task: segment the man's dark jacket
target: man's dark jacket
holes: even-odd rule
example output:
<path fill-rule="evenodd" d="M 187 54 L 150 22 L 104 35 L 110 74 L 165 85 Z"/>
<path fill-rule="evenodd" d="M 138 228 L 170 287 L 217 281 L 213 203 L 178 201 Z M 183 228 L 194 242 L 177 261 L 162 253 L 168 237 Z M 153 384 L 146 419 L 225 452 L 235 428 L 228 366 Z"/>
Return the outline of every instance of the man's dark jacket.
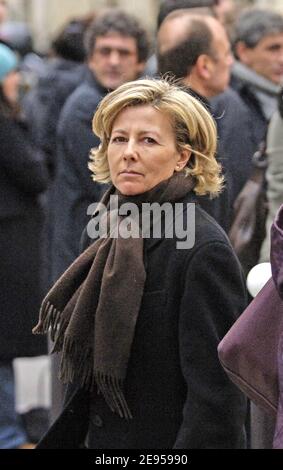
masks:
<path fill-rule="evenodd" d="M 54 176 L 56 168 L 56 131 L 61 111 L 67 99 L 72 93 L 82 82 L 85 78 L 87 71 L 86 65 L 61 58 L 56 58 L 47 62 L 43 73 L 39 78 L 37 85 L 28 93 L 23 102 L 26 117 L 32 132 L 32 137 L 37 146 L 43 150 L 48 157 L 48 161 L 51 175 Z"/>
<path fill-rule="evenodd" d="M 234 89 L 248 109 L 250 114 L 250 126 L 252 138 L 253 146 L 253 153 L 257 150 L 260 143 L 265 139 L 267 130 L 268 120 L 263 113 L 261 105 L 259 101 L 254 92 L 253 85 L 246 82 L 232 75 L 231 82 L 231 87 Z"/>
<path fill-rule="evenodd" d="M 232 88 L 228 88 L 227 90 L 211 100 L 211 107 L 212 113 L 217 125 L 218 135 L 219 159 L 224 169 L 230 196 L 230 206 L 232 207 L 234 202 L 247 180 L 250 176 L 252 167 L 252 158 L 254 151 L 254 144 L 251 126 L 251 118 L 247 107 L 238 95 Z"/>
<path fill-rule="evenodd" d="M 218 135 L 217 160 L 222 166 L 223 173 L 225 178 L 225 186 L 223 192 L 216 199 L 209 199 L 207 196 L 199 197 L 199 202 L 202 208 L 208 212 L 219 224 L 227 233 L 230 229 L 233 218 L 233 205 L 237 196 L 246 182 L 250 175 L 251 167 L 251 159 L 253 152 L 252 139 L 250 133 L 250 127 L 249 114 L 245 106 L 237 95 L 233 90 L 229 89 L 227 91 L 219 95 L 210 102 L 190 89 L 190 93 L 201 101 L 206 108 L 212 115 L 216 123 Z"/>
<path fill-rule="evenodd" d="M 89 219 L 87 212 L 88 206 L 98 201 L 104 190 L 104 186 L 94 182 L 91 177 L 91 173 L 88 167 L 90 153 L 91 149 L 99 145 L 99 140 L 92 132 L 92 120 L 97 107 L 102 98 L 106 95 L 106 90 L 99 85 L 90 71 L 87 78 L 73 93 L 68 99 L 63 108 L 58 127 L 57 154 L 57 167 L 55 181 L 52 189 L 51 204 L 53 234 L 52 235 L 52 281 L 55 282 L 59 277 L 79 255 L 79 244 L 82 233 Z"/>

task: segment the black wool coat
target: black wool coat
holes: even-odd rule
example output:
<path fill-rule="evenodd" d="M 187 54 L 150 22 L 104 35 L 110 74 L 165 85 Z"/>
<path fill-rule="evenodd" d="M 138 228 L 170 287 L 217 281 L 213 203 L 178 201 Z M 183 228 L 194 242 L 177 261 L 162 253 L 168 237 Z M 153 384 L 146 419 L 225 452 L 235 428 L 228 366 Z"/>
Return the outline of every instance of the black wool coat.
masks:
<path fill-rule="evenodd" d="M 250 176 L 252 168 L 252 157 L 255 151 L 255 147 L 252 129 L 252 119 L 248 108 L 238 94 L 232 88 L 228 88 L 227 90 L 211 100 L 212 113 L 217 125 L 218 137 L 218 149 L 220 157 L 219 159 L 224 171 L 226 182 L 227 191 L 229 192 L 230 216 L 230 224 L 233 213 L 233 205 L 238 195 Z"/>
<path fill-rule="evenodd" d="M 253 137 L 251 130 L 251 122 L 250 112 L 236 92 L 229 87 L 224 93 L 222 93 L 208 102 L 205 98 L 190 90 L 190 93 L 201 101 L 214 118 L 218 134 L 217 161 L 221 164 L 225 182 L 224 189 L 218 198 L 212 199 L 206 196 L 199 197 L 199 202 L 202 208 L 212 216 L 228 234 L 233 220 L 234 212 L 233 206 L 237 197 L 250 175 L 251 171 L 251 162 L 254 151 Z M 235 132 L 235 122 L 237 126 L 237 132 Z"/>
<path fill-rule="evenodd" d="M 41 231 L 43 220 L 43 214 L 39 199 L 39 194 L 46 189 L 48 182 L 48 172 L 46 163 L 43 155 L 31 145 L 27 131 L 23 125 L 7 117 L 0 115 L 0 258 L 0 300 L 1 304 L 0 315 L 0 361 L 10 360 L 16 357 L 41 355 L 47 352 L 45 339 L 32 335 L 32 329 L 37 321 L 40 304 L 42 300 L 41 289 Z"/>
<path fill-rule="evenodd" d="M 142 303 L 138 318 L 125 384 L 125 395 L 134 419 L 127 421 L 112 413 L 101 396 L 94 391 L 92 395 L 74 385 L 69 387 L 64 410 L 37 448 L 77 448 L 84 443 L 89 424 L 90 447 L 97 449 L 151 449 L 240 448 L 245 446 L 244 425 L 246 409 L 245 399 L 241 393 L 229 380 L 219 362 L 217 354 L 217 345 L 246 306 L 245 285 L 240 266 L 224 232 L 204 211 L 197 206 L 195 243 L 192 249 L 176 250 L 176 239 L 145 239 L 145 262 L 147 277 Z M 183 200 L 185 204 L 196 199 L 190 194 Z"/>

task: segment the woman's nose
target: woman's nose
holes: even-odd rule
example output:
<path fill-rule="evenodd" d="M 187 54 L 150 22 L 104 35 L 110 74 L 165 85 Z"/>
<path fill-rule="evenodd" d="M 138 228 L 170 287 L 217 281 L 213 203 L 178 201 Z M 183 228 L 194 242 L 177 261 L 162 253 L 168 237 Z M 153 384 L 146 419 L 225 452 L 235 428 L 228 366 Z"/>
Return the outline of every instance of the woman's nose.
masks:
<path fill-rule="evenodd" d="M 137 156 L 137 150 L 135 142 L 133 140 L 129 139 L 126 146 L 125 147 L 123 155 L 125 159 L 135 159 Z"/>

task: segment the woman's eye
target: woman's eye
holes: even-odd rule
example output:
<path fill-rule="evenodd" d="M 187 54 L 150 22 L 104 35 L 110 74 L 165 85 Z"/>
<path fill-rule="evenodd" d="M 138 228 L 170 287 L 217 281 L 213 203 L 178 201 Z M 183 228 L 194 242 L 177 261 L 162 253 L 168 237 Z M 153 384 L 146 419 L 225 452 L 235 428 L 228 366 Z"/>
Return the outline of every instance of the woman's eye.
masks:
<path fill-rule="evenodd" d="M 111 142 L 114 143 L 121 143 L 126 141 L 126 138 L 123 136 L 117 136 L 113 138 Z"/>
<path fill-rule="evenodd" d="M 153 144 L 157 142 L 152 138 L 150 137 L 146 137 L 145 136 L 144 141 L 149 144 Z"/>

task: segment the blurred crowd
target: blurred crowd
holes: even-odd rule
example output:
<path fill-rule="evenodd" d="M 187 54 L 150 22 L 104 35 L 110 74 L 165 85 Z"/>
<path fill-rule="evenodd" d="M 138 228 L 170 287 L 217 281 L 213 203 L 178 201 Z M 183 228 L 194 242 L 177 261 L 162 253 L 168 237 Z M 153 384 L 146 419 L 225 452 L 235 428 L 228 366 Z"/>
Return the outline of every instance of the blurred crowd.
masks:
<path fill-rule="evenodd" d="M 6 1 L 0 0 L 0 255 L 1 262 L 0 275 L 0 448 L 17 448 L 30 446 L 30 439 L 15 409 L 15 390 L 13 359 L 47 354 L 47 346 L 44 339 L 31 335 L 32 327 L 36 324 L 40 303 L 48 290 L 79 255 L 81 235 L 91 215 L 87 208 L 100 199 L 106 186 L 92 181 L 88 166 L 90 151 L 101 143 L 92 131 L 92 118 L 102 98 L 122 84 L 144 76 L 170 75 L 203 104 L 215 119 L 218 132 L 217 159 L 221 163 L 225 179 L 225 188 L 217 200 L 199 195 L 198 202 L 219 224 L 228 235 L 246 275 L 259 261 L 269 261 L 270 242 L 269 233 L 274 216 L 283 201 L 283 104 L 282 99 L 283 71 L 283 17 L 274 11 L 255 8 L 239 9 L 233 0 L 165 0 L 161 3 L 154 45 L 150 41 L 148 33 L 136 18 L 119 9 L 96 11 L 85 17 L 72 18 L 55 36 L 45 57 L 33 50 L 29 29 L 5 26 L 7 8 Z M 257 410 L 252 410 L 252 431 L 257 446 L 269 446 L 273 424 Z M 57 389 L 54 406 L 60 394 Z"/>

